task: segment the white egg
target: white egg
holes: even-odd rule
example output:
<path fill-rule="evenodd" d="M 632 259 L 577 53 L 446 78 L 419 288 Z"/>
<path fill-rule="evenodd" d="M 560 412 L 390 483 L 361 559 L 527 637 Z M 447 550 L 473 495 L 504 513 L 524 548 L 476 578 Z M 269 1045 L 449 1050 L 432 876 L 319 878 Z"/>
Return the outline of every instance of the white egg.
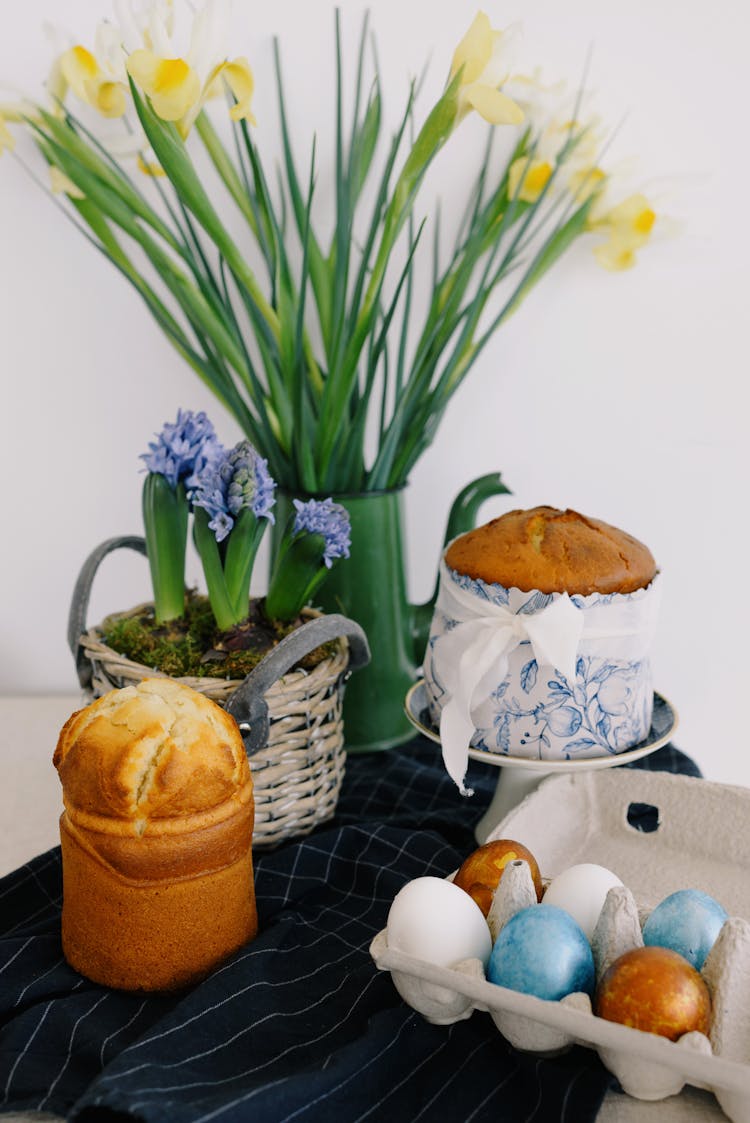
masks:
<path fill-rule="evenodd" d="M 576 920 L 590 941 L 608 892 L 611 887 L 623 885 L 621 880 L 609 870 L 599 865 L 588 863 L 583 863 L 568 868 L 552 880 L 543 897 L 543 903 L 556 906 L 565 910 Z"/>
<path fill-rule="evenodd" d="M 480 908 L 467 893 L 450 882 L 439 878 L 426 876 L 407 883 L 395 897 L 389 912 L 387 924 L 388 947 L 441 966 L 449 966 L 467 958 L 478 958 L 486 965 L 493 947 L 488 926 Z"/>

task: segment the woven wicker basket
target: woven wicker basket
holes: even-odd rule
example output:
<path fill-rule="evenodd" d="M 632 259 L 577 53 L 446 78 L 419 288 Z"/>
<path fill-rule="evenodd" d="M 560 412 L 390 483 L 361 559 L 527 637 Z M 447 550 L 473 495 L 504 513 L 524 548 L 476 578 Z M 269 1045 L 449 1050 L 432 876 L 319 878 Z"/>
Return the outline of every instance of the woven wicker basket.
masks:
<path fill-rule="evenodd" d="M 304 835 L 334 814 L 344 774 L 345 758 L 342 711 L 344 685 L 349 673 L 369 660 L 366 641 L 359 626 L 341 616 L 325 616 L 306 610 L 310 621 L 282 641 L 244 680 L 182 677 L 176 680 L 204 694 L 233 713 L 243 733 L 254 782 L 255 810 L 254 847 L 270 847 L 290 838 Z M 71 604 L 68 633 L 81 684 L 89 697 L 98 697 L 112 689 L 136 683 L 161 673 L 119 654 L 103 642 L 102 631 L 107 622 L 97 627 L 86 627 L 85 621 L 93 579 L 105 555 L 123 546 L 145 554 L 145 540 L 135 537 L 109 539 L 89 556 L 78 579 Z M 337 649 L 309 671 L 293 667 L 309 650 L 335 639 Z M 119 616 L 138 614 L 143 605 Z"/>

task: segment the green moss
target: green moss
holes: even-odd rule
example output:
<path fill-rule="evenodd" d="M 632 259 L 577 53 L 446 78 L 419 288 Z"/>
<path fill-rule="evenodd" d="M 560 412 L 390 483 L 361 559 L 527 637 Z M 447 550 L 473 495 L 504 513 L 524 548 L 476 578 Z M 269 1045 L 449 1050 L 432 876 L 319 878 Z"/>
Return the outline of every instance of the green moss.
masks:
<path fill-rule="evenodd" d="M 186 611 L 184 619 L 157 626 L 151 606 L 136 614 L 116 615 L 107 618 L 102 625 L 102 638 L 107 645 L 127 658 L 174 677 L 211 677 L 237 679 L 245 677 L 278 642 L 302 623 L 302 619 L 284 624 L 267 621 L 263 616 L 258 602 L 252 602 L 249 621 L 233 633 L 225 634 L 218 632 L 208 598 L 190 591 L 186 599 Z M 308 670 L 336 651 L 334 642 L 322 646 L 307 655 L 298 665 Z"/>

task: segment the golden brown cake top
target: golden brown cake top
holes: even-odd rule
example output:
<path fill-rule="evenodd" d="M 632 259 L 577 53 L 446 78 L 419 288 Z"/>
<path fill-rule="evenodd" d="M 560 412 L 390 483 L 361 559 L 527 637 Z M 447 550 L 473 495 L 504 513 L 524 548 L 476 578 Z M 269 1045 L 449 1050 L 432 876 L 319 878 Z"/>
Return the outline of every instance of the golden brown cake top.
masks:
<path fill-rule="evenodd" d="M 514 510 L 457 538 L 445 554 L 446 565 L 460 574 L 524 591 L 538 590 L 545 593 L 564 592 L 583 595 L 594 593 L 628 593 L 647 586 L 658 572 L 652 553 L 645 545 L 627 533 L 597 519 L 585 517 L 574 511 L 540 506 L 529 510 Z"/>
<path fill-rule="evenodd" d="M 215 703 L 195 691 L 168 678 L 155 678 L 110 692 L 71 716 L 61 731 L 54 757 L 68 811 L 132 821 L 143 826 L 151 819 L 174 819 L 217 808 L 252 781 L 242 738 L 235 720 Z"/>

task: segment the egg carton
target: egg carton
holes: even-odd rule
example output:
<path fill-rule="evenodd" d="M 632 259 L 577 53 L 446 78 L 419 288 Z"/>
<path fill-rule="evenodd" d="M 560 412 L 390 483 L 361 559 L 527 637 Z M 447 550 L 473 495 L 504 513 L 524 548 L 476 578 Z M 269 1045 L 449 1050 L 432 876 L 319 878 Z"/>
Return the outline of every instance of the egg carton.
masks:
<path fill-rule="evenodd" d="M 641 926 L 657 903 L 680 888 L 700 889 L 717 899 L 730 915 L 701 971 L 711 993 L 713 1009 L 710 1035 L 691 1031 L 675 1042 L 594 1016 L 587 994 L 575 993 L 553 1003 L 488 983 L 478 958 L 443 968 L 388 947 L 386 929 L 377 935 L 369 949 L 378 969 L 390 971 L 402 999 L 432 1023 L 446 1025 L 471 1016 L 475 1010 L 487 1011 L 504 1037 L 517 1049 L 551 1056 L 577 1043 L 594 1049 L 628 1095 L 654 1101 L 678 1094 L 686 1083 L 711 1092 L 733 1123 L 750 1123 L 750 790 L 667 774 L 620 770 L 550 777 L 503 819 L 489 838 L 513 838 L 532 851 L 547 883 L 566 868 L 586 861 L 604 866 L 619 876 L 624 886 L 610 890 L 592 940 L 597 979 L 620 954 L 643 943 Z M 507 866 L 488 917 L 493 941 L 510 916 L 536 900 L 527 863 L 517 860 Z M 646 834 L 630 823 L 645 812 L 653 829 Z"/>

